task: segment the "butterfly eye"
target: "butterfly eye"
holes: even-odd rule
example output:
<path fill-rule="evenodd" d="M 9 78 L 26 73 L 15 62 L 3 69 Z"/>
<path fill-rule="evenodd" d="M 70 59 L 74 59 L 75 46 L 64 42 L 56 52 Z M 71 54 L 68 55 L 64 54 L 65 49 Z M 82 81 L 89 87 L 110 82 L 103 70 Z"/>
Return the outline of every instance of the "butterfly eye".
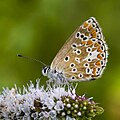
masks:
<path fill-rule="evenodd" d="M 48 72 L 50 69 L 50 67 L 46 66 L 42 69 L 42 74 L 45 76 L 47 76 Z"/>

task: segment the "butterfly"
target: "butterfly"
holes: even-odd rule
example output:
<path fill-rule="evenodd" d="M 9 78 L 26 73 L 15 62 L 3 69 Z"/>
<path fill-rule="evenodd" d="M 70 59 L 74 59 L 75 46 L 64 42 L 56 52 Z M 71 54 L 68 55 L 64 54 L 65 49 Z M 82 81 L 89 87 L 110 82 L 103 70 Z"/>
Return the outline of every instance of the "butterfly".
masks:
<path fill-rule="evenodd" d="M 108 55 L 108 48 L 106 43 L 101 29 L 97 21 L 94 17 L 90 17 L 89 19 L 85 21 L 82 25 L 77 28 L 65 43 L 61 49 L 59 51 L 53 60 L 50 66 L 45 66 L 42 70 L 42 74 L 51 79 L 48 81 L 54 81 L 59 84 L 61 83 L 79 81 L 79 82 L 84 81 L 88 81 L 96 79 L 100 77 L 101 77 L 102 74 L 106 66 Z"/>

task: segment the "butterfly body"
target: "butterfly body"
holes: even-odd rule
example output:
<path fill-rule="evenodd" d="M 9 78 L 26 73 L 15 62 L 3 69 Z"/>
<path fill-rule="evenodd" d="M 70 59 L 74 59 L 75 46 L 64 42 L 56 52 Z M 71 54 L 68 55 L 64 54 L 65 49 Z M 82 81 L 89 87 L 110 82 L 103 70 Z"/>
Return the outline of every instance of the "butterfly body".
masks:
<path fill-rule="evenodd" d="M 88 81 L 94 79 L 99 78 L 102 74 L 107 62 L 108 52 L 108 48 L 105 41 L 104 40 L 102 32 L 100 27 L 98 23 L 94 17 L 91 17 L 80 26 L 79 26 L 65 43 L 53 60 L 50 66 L 51 67 L 45 67 L 43 70 L 43 75 L 47 76 L 57 82 L 61 82 L 84 81 Z"/>
<path fill-rule="evenodd" d="M 50 78 L 49 82 L 54 81 L 55 81 L 55 83 L 59 84 L 63 83 L 67 83 L 68 81 L 69 80 L 65 78 L 62 72 L 58 71 L 55 69 L 50 69 L 50 66 L 45 66 L 47 67 L 44 67 L 42 71 L 43 75 L 48 77 L 49 78 Z"/>

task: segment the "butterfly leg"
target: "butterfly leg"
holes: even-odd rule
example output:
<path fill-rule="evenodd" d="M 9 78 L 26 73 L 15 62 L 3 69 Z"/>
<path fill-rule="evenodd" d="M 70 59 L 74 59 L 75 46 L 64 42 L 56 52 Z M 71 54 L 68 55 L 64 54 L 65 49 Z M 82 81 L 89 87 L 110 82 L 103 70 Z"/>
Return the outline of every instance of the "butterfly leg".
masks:
<path fill-rule="evenodd" d="M 49 85 L 54 83 L 54 80 L 51 78 L 45 82 L 47 83 L 45 84 Z"/>

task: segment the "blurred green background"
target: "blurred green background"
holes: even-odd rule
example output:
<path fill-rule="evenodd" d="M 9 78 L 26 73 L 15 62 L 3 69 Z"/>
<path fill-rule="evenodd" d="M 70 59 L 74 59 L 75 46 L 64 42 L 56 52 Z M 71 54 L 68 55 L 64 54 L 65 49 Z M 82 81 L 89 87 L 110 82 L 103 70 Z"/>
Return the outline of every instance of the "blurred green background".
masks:
<path fill-rule="evenodd" d="M 11 88 L 15 83 L 21 88 L 23 84 L 25 85 L 31 80 L 35 83 L 36 78 L 40 77 L 41 73 L 42 65 L 36 62 L 31 61 L 19 58 L 15 55 L 18 53 L 38 59 L 49 65 L 55 56 L 58 51 L 73 31 L 87 19 L 93 15 L 98 21 L 103 30 L 107 43 L 109 47 L 109 61 L 106 69 L 101 79 L 91 82 L 85 82 L 79 83 L 77 90 L 78 93 L 81 94 L 87 93 L 88 98 L 89 97 L 93 96 L 96 101 L 100 103 L 105 110 L 104 114 L 95 118 L 95 120 L 120 120 L 120 36 L 119 38 L 120 30 L 120 0 L 91 0 L 30 0 L 1 0 L 0 3 L 0 90 L 2 90 L 2 87 L 7 87 Z M 45 84 L 46 78 L 42 76 L 41 84 Z"/>

